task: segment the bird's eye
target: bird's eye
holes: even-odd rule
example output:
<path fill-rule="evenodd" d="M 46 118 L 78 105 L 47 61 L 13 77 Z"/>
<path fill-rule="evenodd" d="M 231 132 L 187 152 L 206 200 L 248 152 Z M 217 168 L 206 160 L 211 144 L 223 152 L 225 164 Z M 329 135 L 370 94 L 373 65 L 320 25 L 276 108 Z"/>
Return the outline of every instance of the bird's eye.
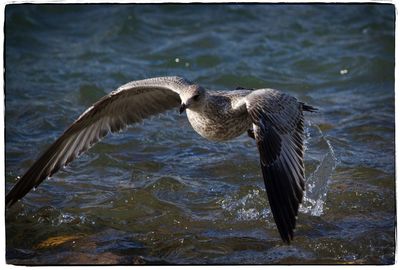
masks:
<path fill-rule="evenodd" d="M 193 100 L 197 101 L 199 99 L 200 95 L 198 94 L 194 96 L 193 95 Z"/>

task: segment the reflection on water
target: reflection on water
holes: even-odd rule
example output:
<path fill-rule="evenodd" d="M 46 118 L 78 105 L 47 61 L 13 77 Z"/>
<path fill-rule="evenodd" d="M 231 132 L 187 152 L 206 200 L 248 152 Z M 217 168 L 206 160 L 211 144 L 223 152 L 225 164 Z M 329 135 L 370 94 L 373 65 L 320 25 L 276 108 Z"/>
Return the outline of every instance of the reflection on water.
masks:
<path fill-rule="evenodd" d="M 245 135 L 226 143 L 214 143 L 201 138 L 191 129 L 185 116 L 173 111 L 129 128 L 126 132 L 106 138 L 75 162 L 44 182 L 6 212 L 6 257 L 8 263 L 19 264 L 225 264 L 316 264 L 390 264 L 394 262 L 395 231 L 394 154 L 394 7 L 389 5 L 230 5 L 27 5 L 7 6 L 5 16 L 5 187 L 7 191 L 43 151 L 91 104 L 105 94 L 128 81 L 157 76 L 180 75 L 212 89 L 232 89 L 238 86 L 256 88 L 267 87 L 281 89 L 318 108 L 318 113 L 306 113 L 306 193 L 297 222 L 294 242 L 289 246 L 282 243 L 271 214 L 261 173 L 256 145 Z"/>

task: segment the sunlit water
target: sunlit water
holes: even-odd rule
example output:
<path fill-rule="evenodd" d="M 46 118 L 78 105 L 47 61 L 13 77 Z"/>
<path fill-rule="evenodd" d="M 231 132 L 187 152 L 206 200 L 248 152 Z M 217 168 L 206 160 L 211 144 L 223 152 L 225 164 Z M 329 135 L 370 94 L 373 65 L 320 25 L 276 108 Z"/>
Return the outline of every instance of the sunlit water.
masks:
<path fill-rule="evenodd" d="M 394 262 L 395 228 L 394 161 L 394 8 L 389 5 L 186 5 L 117 5 L 43 6 L 7 6 L 5 17 L 6 106 L 5 111 L 6 190 L 10 189 L 16 180 L 85 108 L 110 91 L 127 81 L 157 76 L 180 75 L 212 89 L 232 89 L 238 86 L 256 88 L 267 87 L 281 89 L 318 108 L 318 114 L 306 113 L 306 192 L 297 223 L 295 239 L 290 246 L 281 241 L 271 214 L 259 166 L 258 153 L 254 142 L 245 135 L 226 143 L 213 143 L 202 138 L 191 129 L 185 116 L 173 111 L 130 128 L 126 132 L 109 137 L 26 196 L 6 212 L 7 262 L 18 264 L 154 264 L 161 263 L 184 264 L 258 264 L 325 263 L 388 264 Z"/>

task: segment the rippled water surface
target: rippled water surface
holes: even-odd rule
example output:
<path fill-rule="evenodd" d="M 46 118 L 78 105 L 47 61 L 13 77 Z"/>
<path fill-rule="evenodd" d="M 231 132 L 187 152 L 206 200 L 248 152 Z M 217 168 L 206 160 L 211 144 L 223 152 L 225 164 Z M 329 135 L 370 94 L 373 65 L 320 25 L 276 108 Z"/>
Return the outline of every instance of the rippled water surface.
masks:
<path fill-rule="evenodd" d="M 232 89 L 238 86 L 257 88 L 267 87 L 281 89 L 318 108 L 320 113 L 306 115 L 306 164 L 307 188 L 293 243 L 287 246 L 281 241 L 270 211 L 262 178 L 255 143 L 245 135 L 225 143 L 207 142 L 191 129 L 185 116 L 173 111 L 130 128 L 124 133 L 108 137 L 75 162 L 45 182 L 6 212 L 6 262 L 17 264 L 126 264 L 146 263 L 199 264 L 297 264 L 320 263 L 390 264 L 394 262 L 395 229 L 394 123 L 394 8 L 390 5 L 233 5 L 21 5 L 7 6 L 5 17 L 5 119 L 6 191 L 10 188 L 35 160 L 86 108 L 100 97 L 128 81 L 158 76 L 180 75 L 211 89 Z"/>

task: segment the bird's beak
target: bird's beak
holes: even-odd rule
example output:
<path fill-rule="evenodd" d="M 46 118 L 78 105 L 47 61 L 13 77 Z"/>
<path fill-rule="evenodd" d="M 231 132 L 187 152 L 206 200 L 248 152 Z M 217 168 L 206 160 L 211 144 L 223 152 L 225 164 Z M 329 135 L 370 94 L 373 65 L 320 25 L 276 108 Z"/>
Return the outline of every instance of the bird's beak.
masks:
<path fill-rule="evenodd" d="M 182 103 L 180 107 L 179 112 L 181 115 L 186 109 L 186 104 L 184 103 Z"/>

